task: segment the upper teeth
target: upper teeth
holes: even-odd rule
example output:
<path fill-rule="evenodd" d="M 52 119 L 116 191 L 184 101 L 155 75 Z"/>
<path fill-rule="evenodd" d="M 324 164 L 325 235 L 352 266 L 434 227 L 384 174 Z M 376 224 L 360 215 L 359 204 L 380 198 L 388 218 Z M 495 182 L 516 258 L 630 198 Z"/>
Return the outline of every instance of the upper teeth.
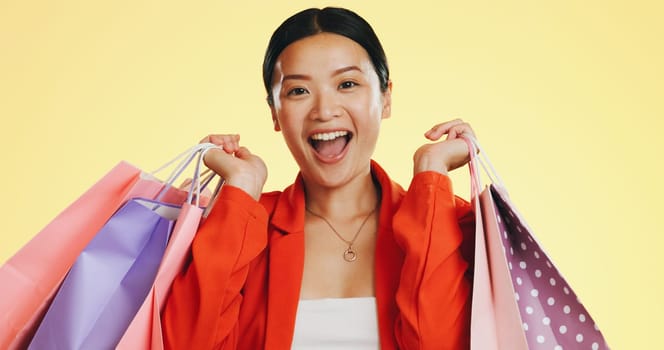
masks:
<path fill-rule="evenodd" d="M 336 139 L 336 138 L 345 136 L 349 133 L 346 131 L 334 131 L 336 132 L 322 133 L 318 133 L 311 136 L 312 140 L 321 140 L 325 141 L 332 140 Z"/>

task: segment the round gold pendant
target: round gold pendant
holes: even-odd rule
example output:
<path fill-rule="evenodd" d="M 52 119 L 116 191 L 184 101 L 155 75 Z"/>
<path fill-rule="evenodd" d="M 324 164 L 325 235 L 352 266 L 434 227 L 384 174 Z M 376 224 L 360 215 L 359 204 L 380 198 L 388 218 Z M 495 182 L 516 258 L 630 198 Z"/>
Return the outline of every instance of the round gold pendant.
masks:
<path fill-rule="evenodd" d="M 356 259 L 357 261 L 357 255 L 355 251 L 354 251 L 352 247 L 349 247 L 344 251 L 343 256 L 344 260 L 348 262 L 354 262 Z"/>

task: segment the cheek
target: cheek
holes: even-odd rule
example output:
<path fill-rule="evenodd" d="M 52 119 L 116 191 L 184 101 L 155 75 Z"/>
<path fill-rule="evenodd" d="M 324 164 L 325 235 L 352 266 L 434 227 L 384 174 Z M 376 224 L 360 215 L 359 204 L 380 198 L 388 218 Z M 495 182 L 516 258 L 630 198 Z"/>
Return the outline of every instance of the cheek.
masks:
<path fill-rule="evenodd" d="M 377 94 L 368 94 L 359 99 L 355 100 L 351 105 L 351 107 L 354 111 L 360 115 L 364 116 L 362 119 L 370 123 L 374 123 L 374 120 L 381 119 L 382 112 L 383 106 L 381 95 Z"/>
<path fill-rule="evenodd" d="M 303 153 L 303 145 L 301 141 L 301 137 L 291 128 L 282 128 L 282 135 L 284 139 L 286 145 L 291 154 L 296 160 L 301 158 L 301 154 Z"/>
<path fill-rule="evenodd" d="M 277 115 L 283 136 L 286 142 L 290 147 L 299 145 L 302 141 L 303 120 L 297 110 L 293 110 L 293 108 L 288 108 L 288 105 L 282 105 L 282 108 L 277 111 Z"/>
<path fill-rule="evenodd" d="M 292 133 L 295 131 L 293 130 L 301 129 L 302 125 L 303 115 L 303 108 L 297 104 L 286 102 L 288 103 L 281 103 L 279 107 L 276 110 L 276 114 L 279 121 L 281 125 L 285 132 Z"/>

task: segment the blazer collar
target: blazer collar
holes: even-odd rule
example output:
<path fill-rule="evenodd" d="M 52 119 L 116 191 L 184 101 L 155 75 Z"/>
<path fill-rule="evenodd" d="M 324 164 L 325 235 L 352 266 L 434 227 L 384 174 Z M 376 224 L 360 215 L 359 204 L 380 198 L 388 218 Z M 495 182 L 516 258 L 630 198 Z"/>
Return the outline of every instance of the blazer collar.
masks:
<path fill-rule="evenodd" d="M 301 173 L 299 173 L 294 183 L 286 188 L 279 197 L 276 203 L 271 221 L 272 225 L 285 234 L 295 232 L 303 232 L 304 228 L 305 208 L 304 183 Z"/>
<path fill-rule="evenodd" d="M 304 185 L 301 173 L 298 173 L 295 182 L 284 190 L 277 200 L 273 213 L 271 221 L 272 225 L 285 234 L 297 232 L 302 232 L 304 228 L 305 208 Z M 371 160 L 371 172 L 374 178 L 378 183 L 381 190 L 380 226 L 384 226 L 391 227 L 391 215 L 381 215 L 394 212 L 393 206 L 397 204 L 399 198 L 393 198 L 393 194 L 402 193 L 403 189 L 397 184 L 391 181 L 388 175 L 375 161 Z"/>
<path fill-rule="evenodd" d="M 304 262 L 304 223 L 305 211 L 304 188 L 301 174 L 298 174 L 296 181 L 284 190 L 276 202 L 270 224 L 280 232 L 270 236 L 269 251 L 270 261 L 269 274 L 268 313 L 265 348 L 272 349 L 289 348 L 291 344 L 300 291 Z M 371 171 L 381 190 L 381 203 L 376 246 L 375 269 L 376 296 L 381 347 L 386 350 L 394 349 L 395 340 L 393 330 L 397 314 L 394 298 L 398 284 L 400 269 L 403 259 L 403 255 L 393 237 L 392 226 L 392 219 L 404 192 L 400 186 L 392 181 L 378 164 L 371 161 Z"/>

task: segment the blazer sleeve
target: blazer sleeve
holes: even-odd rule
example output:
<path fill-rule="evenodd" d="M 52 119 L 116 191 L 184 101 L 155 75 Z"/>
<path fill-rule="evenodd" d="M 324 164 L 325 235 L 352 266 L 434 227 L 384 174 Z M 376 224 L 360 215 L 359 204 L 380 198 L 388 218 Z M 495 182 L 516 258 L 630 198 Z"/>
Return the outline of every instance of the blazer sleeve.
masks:
<path fill-rule="evenodd" d="M 201 225 L 192 243 L 190 262 L 183 271 L 174 281 L 162 315 L 162 327 L 164 331 L 164 344 L 166 349 L 204 349 L 233 347 L 231 343 L 236 341 L 237 325 L 242 298 L 241 291 L 245 283 L 251 261 L 264 250 L 267 240 L 267 213 L 264 207 L 240 189 L 224 185 L 209 215 Z"/>
<path fill-rule="evenodd" d="M 405 253 L 396 300 L 399 311 L 395 326 L 395 333 L 400 349 L 468 349 L 470 340 L 470 320 L 471 284 L 465 275 L 469 266 L 462 254 L 462 243 L 464 235 L 470 235 L 474 229 L 474 217 L 469 204 L 453 195 L 450 179 L 445 175 L 433 171 L 416 174 L 393 220 L 395 239 Z"/>

